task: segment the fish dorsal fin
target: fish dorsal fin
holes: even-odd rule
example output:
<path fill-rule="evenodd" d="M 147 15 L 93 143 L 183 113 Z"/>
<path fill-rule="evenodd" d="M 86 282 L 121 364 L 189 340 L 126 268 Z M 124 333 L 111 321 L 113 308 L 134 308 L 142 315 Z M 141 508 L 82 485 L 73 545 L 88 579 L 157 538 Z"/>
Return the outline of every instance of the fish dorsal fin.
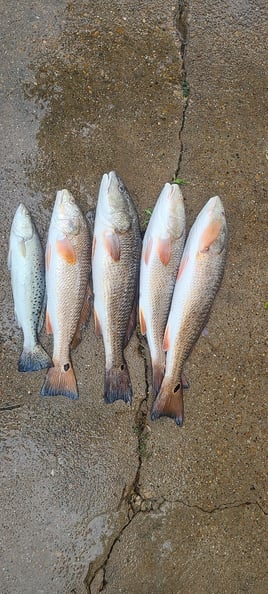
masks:
<path fill-rule="evenodd" d="M 171 255 L 171 243 L 170 238 L 159 238 L 158 241 L 157 245 L 157 249 L 158 255 L 161 261 L 165 266 L 169 263 Z"/>
<path fill-rule="evenodd" d="M 115 262 L 119 261 L 120 259 L 120 241 L 118 236 L 115 232 L 111 231 L 104 233 L 104 242 L 105 248 L 107 252 Z"/>
<path fill-rule="evenodd" d="M 72 265 L 76 263 L 77 261 L 77 257 L 74 249 L 70 241 L 66 236 L 64 239 L 56 241 L 56 248 L 58 253 L 67 263 Z"/>
<path fill-rule="evenodd" d="M 220 232 L 222 225 L 221 221 L 213 221 L 207 226 L 202 235 L 200 243 L 200 252 L 203 253 L 207 252 L 212 244 L 217 238 Z"/>

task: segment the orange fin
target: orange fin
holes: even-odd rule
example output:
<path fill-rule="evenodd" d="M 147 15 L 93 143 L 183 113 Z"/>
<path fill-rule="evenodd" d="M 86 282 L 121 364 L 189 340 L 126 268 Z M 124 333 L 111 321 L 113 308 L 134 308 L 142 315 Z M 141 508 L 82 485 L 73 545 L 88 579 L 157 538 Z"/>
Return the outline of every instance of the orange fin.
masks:
<path fill-rule="evenodd" d="M 77 261 L 77 257 L 74 249 L 70 241 L 66 236 L 63 240 L 57 240 L 56 243 L 56 247 L 57 251 L 62 258 L 69 264 L 75 264 Z"/>
<path fill-rule="evenodd" d="M 181 261 L 177 275 L 177 279 L 175 280 L 179 280 L 183 272 L 186 267 L 189 260 L 189 256 L 185 256 Z"/>
<path fill-rule="evenodd" d="M 160 391 L 153 405 L 151 413 L 151 419 L 155 420 L 162 416 L 166 416 L 174 419 L 178 426 L 182 426 L 184 417 L 183 392 L 181 383 L 173 387 L 169 384 L 165 384 L 165 380 L 164 380 L 160 389 Z"/>
<path fill-rule="evenodd" d="M 163 351 L 167 352 L 170 346 L 170 335 L 169 326 L 166 326 L 165 332 L 164 335 L 163 343 L 162 347 Z"/>
<path fill-rule="evenodd" d="M 222 226 L 221 221 L 213 221 L 205 230 L 202 236 L 200 244 L 200 250 L 198 250 L 202 253 L 207 252 L 212 243 L 216 240 L 220 232 Z"/>
<path fill-rule="evenodd" d="M 53 332 L 50 316 L 48 310 L 46 310 L 46 316 L 45 320 L 46 326 L 46 332 L 49 336 L 49 334 L 53 334 Z"/>
<path fill-rule="evenodd" d="M 71 342 L 70 347 L 73 351 L 80 343 L 82 339 L 82 330 L 87 324 L 89 320 L 91 312 L 92 294 L 91 290 L 89 284 L 86 289 L 85 297 L 75 333 Z"/>
<path fill-rule="evenodd" d="M 94 317 L 95 329 L 95 333 L 97 337 L 101 337 L 102 335 L 102 331 L 101 326 L 98 315 L 94 307 Z"/>
<path fill-rule="evenodd" d="M 159 238 L 158 241 L 157 250 L 159 257 L 161 261 L 165 266 L 169 263 L 171 255 L 171 243 L 169 238 L 167 239 L 163 239 Z"/>
<path fill-rule="evenodd" d="M 76 381 L 72 366 L 69 361 L 63 366 L 59 366 L 51 367 L 48 371 L 42 388 L 40 392 L 41 396 L 53 396 L 62 395 L 74 400 L 78 400 L 78 393 Z"/>
<path fill-rule="evenodd" d="M 145 335 L 147 331 L 145 318 L 144 315 L 142 308 L 140 306 L 139 311 L 139 318 L 141 334 L 144 335 Z"/>
<path fill-rule="evenodd" d="M 164 374 L 164 367 L 158 364 L 153 363 L 152 366 L 152 372 L 153 374 L 152 383 L 154 395 L 157 395 L 160 389 L 163 380 Z"/>
<path fill-rule="evenodd" d="M 144 261 L 147 266 L 149 259 L 151 253 L 153 242 L 153 240 L 151 236 L 147 244 L 144 254 Z"/>
<path fill-rule="evenodd" d="M 137 299 L 135 299 L 132 310 L 130 316 L 127 331 L 124 344 L 124 348 L 126 347 L 135 329 L 137 321 Z"/>
<path fill-rule="evenodd" d="M 119 367 L 114 366 L 108 370 L 106 370 L 105 381 L 105 385 L 104 398 L 107 403 L 112 403 L 117 400 L 122 400 L 126 403 L 131 403 L 132 399 L 132 388 L 128 368 L 125 362 Z"/>
<path fill-rule="evenodd" d="M 45 262 L 46 270 L 48 271 L 50 267 L 51 257 L 51 246 L 52 245 L 48 244 L 45 255 Z"/>
<path fill-rule="evenodd" d="M 114 261 L 119 261 L 120 259 L 120 241 L 118 235 L 115 233 L 111 232 L 109 233 L 105 233 L 104 240 L 105 249 Z"/>

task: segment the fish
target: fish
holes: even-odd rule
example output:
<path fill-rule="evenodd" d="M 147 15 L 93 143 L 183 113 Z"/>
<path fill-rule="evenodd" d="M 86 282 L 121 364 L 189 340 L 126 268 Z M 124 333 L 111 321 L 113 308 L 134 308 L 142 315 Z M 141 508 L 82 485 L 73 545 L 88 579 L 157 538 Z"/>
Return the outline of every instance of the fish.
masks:
<path fill-rule="evenodd" d="M 198 215 L 189 233 L 183 253 L 178 272 L 163 341 L 163 349 L 166 353 L 166 366 L 164 378 L 159 392 L 154 402 L 151 413 L 151 419 L 154 420 L 162 416 L 167 416 L 173 418 L 178 426 L 182 426 L 184 414 L 182 375 L 183 366 L 199 336 L 207 322 L 211 308 L 223 276 L 227 250 L 227 226 L 223 204 L 218 195 L 210 198 Z"/>
<path fill-rule="evenodd" d="M 52 366 L 51 359 L 39 342 L 38 337 L 43 325 L 46 299 L 45 286 L 45 275 L 44 252 L 36 227 L 29 212 L 24 204 L 20 203 L 15 213 L 11 227 L 9 244 L 8 265 L 11 275 L 11 281 L 14 304 L 15 315 L 18 326 L 22 329 L 24 338 L 23 349 L 18 362 L 18 368 L 19 372 L 35 371 Z"/>
<path fill-rule="evenodd" d="M 186 218 L 182 192 L 177 184 L 165 183 L 156 203 L 143 239 L 140 274 L 139 312 L 140 332 L 147 337 L 152 364 L 152 382 L 154 394 L 158 393 L 164 376 L 166 355 L 162 348 L 163 339 L 178 269 L 184 246 L 186 234 Z"/>
<path fill-rule="evenodd" d="M 53 334 L 53 366 L 48 371 L 41 392 L 41 396 L 53 396 L 62 395 L 74 400 L 78 400 L 78 393 L 77 384 L 70 356 L 70 349 L 75 348 L 81 340 L 81 328 L 88 320 L 90 314 L 91 294 L 89 282 L 90 266 L 90 238 L 86 219 L 69 191 L 64 189 L 57 192 L 49 228 L 45 255 L 46 269 L 47 302 L 46 315 L 46 330 L 48 334 Z"/>
<path fill-rule="evenodd" d="M 102 336 L 105 350 L 105 374 L 104 399 L 108 404 L 120 399 L 127 403 L 132 402 L 132 387 L 128 367 L 124 357 L 124 350 L 136 325 L 137 295 L 141 248 L 142 243 L 138 216 L 133 202 L 126 187 L 115 170 L 103 175 L 99 190 L 96 211 L 92 249 L 92 267 L 95 331 L 97 336 Z"/>

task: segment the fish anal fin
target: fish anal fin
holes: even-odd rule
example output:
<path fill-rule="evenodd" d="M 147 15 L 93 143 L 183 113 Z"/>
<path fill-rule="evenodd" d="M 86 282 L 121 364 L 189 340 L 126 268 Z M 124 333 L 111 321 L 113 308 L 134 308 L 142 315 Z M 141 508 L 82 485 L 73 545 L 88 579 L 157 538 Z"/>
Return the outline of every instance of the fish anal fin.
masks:
<path fill-rule="evenodd" d="M 112 403 L 118 400 L 122 400 L 126 403 L 131 403 L 132 399 L 132 388 L 128 368 L 125 362 L 120 366 L 114 366 L 107 370 L 105 376 L 105 385 L 104 398 L 107 403 Z"/>
<path fill-rule="evenodd" d="M 95 329 L 95 333 L 97 337 L 101 337 L 102 335 L 102 331 L 100 321 L 96 310 L 94 307 L 94 319 Z"/>
<path fill-rule="evenodd" d="M 110 233 L 105 233 L 104 238 L 104 242 L 105 248 L 107 252 L 114 261 L 116 262 L 120 260 L 120 242 L 119 238 L 117 234 L 113 232 L 108 232 Z"/>
<path fill-rule="evenodd" d="M 51 322 L 51 319 L 48 310 L 46 310 L 46 316 L 45 320 L 46 328 L 46 332 L 49 336 L 49 334 L 53 334 L 53 330 Z"/>
<path fill-rule="evenodd" d="M 139 318 L 141 334 L 144 335 L 145 335 L 147 331 L 145 318 L 144 315 L 143 309 L 140 306 L 139 308 Z"/>
<path fill-rule="evenodd" d="M 200 250 L 199 248 L 200 253 L 204 253 L 207 252 L 212 244 L 217 238 L 221 230 L 222 224 L 220 220 L 216 221 L 214 221 L 209 224 L 203 233 L 201 238 L 200 245 Z"/>
<path fill-rule="evenodd" d="M 157 245 L 157 249 L 158 255 L 161 261 L 165 266 L 169 263 L 171 255 L 171 242 L 169 238 L 164 239 L 159 237 Z"/>
<path fill-rule="evenodd" d="M 77 261 L 77 256 L 73 247 L 70 241 L 66 236 L 64 239 L 56 241 L 56 249 L 58 253 L 65 262 L 71 265 L 74 265 Z"/>
<path fill-rule="evenodd" d="M 162 348 L 164 352 L 168 351 L 168 350 L 170 346 L 170 331 L 169 326 L 166 326 L 165 332 L 164 335 Z"/>
<path fill-rule="evenodd" d="M 82 333 L 83 327 L 87 326 L 90 316 L 91 312 L 92 294 L 89 284 L 86 289 L 85 296 L 83 304 L 78 322 L 75 333 L 69 347 L 73 350 L 79 345 L 82 339 Z"/>
<path fill-rule="evenodd" d="M 182 386 L 181 382 L 174 387 L 169 383 L 164 380 L 160 389 L 160 391 L 154 402 L 151 413 L 151 419 L 155 420 L 162 416 L 166 416 L 174 419 L 178 426 L 182 426 L 184 417 L 184 413 L 183 396 Z"/>
<path fill-rule="evenodd" d="M 51 367 L 48 371 L 42 388 L 40 392 L 41 396 L 53 396 L 62 395 L 74 400 L 78 400 L 78 393 L 76 381 L 73 369 L 69 361 L 64 366 L 60 365 L 56 365 L 55 367 Z"/>
<path fill-rule="evenodd" d="M 152 248 L 153 243 L 153 239 L 154 238 L 150 237 L 145 248 L 143 256 L 145 264 L 147 265 L 149 260 Z"/>

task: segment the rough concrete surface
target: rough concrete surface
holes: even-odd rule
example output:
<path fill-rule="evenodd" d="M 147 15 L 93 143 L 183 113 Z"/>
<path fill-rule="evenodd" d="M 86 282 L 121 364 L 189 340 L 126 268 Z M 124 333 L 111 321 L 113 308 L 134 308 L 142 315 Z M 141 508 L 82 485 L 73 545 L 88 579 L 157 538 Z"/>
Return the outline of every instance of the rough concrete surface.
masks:
<path fill-rule="evenodd" d="M 267 58 L 268 12 L 265 0 L 181 1 L 57 2 L 0 1 L 1 13 L 0 115 L 1 179 L 1 270 L 0 293 L 1 394 L 0 413 L 1 441 L 1 563 L 0 594 L 117 594 L 265 594 L 268 590 L 267 561 L 267 415 L 265 373 L 267 313 L 267 251 L 265 245 L 267 222 Z M 90 323 L 73 358 L 81 398 L 75 403 L 61 397 L 43 399 L 38 395 L 45 373 L 19 374 L 16 366 L 22 343 L 21 331 L 15 325 L 9 274 L 6 266 L 10 225 L 17 205 L 22 200 L 32 211 L 44 245 L 56 191 L 64 187 L 72 191 L 85 213 L 95 207 L 101 175 L 114 168 L 121 174 L 137 205 L 141 224 L 145 224 L 145 208 L 152 207 L 164 183 L 176 175 L 190 183 L 183 186 L 189 228 L 201 207 L 210 196 L 220 194 L 225 206 L 229 230 L 229 248 L 225 276 L 210 317 L 208 335 L 200 338 L 185 367 L 191 388 L 185 395 L 185 424 L 180 430 L 170 418 L 151 423 L 149 414 L 152 402 L 150 364 L 146 342 L 137 331 L 126 352 L 132 378 L 134 395 L 132 408 L 119 402 L 109 407 L 103 401 L 104 350 Z M 42 341 L 51 353 L 52 341 L 42 332 Z"/>

